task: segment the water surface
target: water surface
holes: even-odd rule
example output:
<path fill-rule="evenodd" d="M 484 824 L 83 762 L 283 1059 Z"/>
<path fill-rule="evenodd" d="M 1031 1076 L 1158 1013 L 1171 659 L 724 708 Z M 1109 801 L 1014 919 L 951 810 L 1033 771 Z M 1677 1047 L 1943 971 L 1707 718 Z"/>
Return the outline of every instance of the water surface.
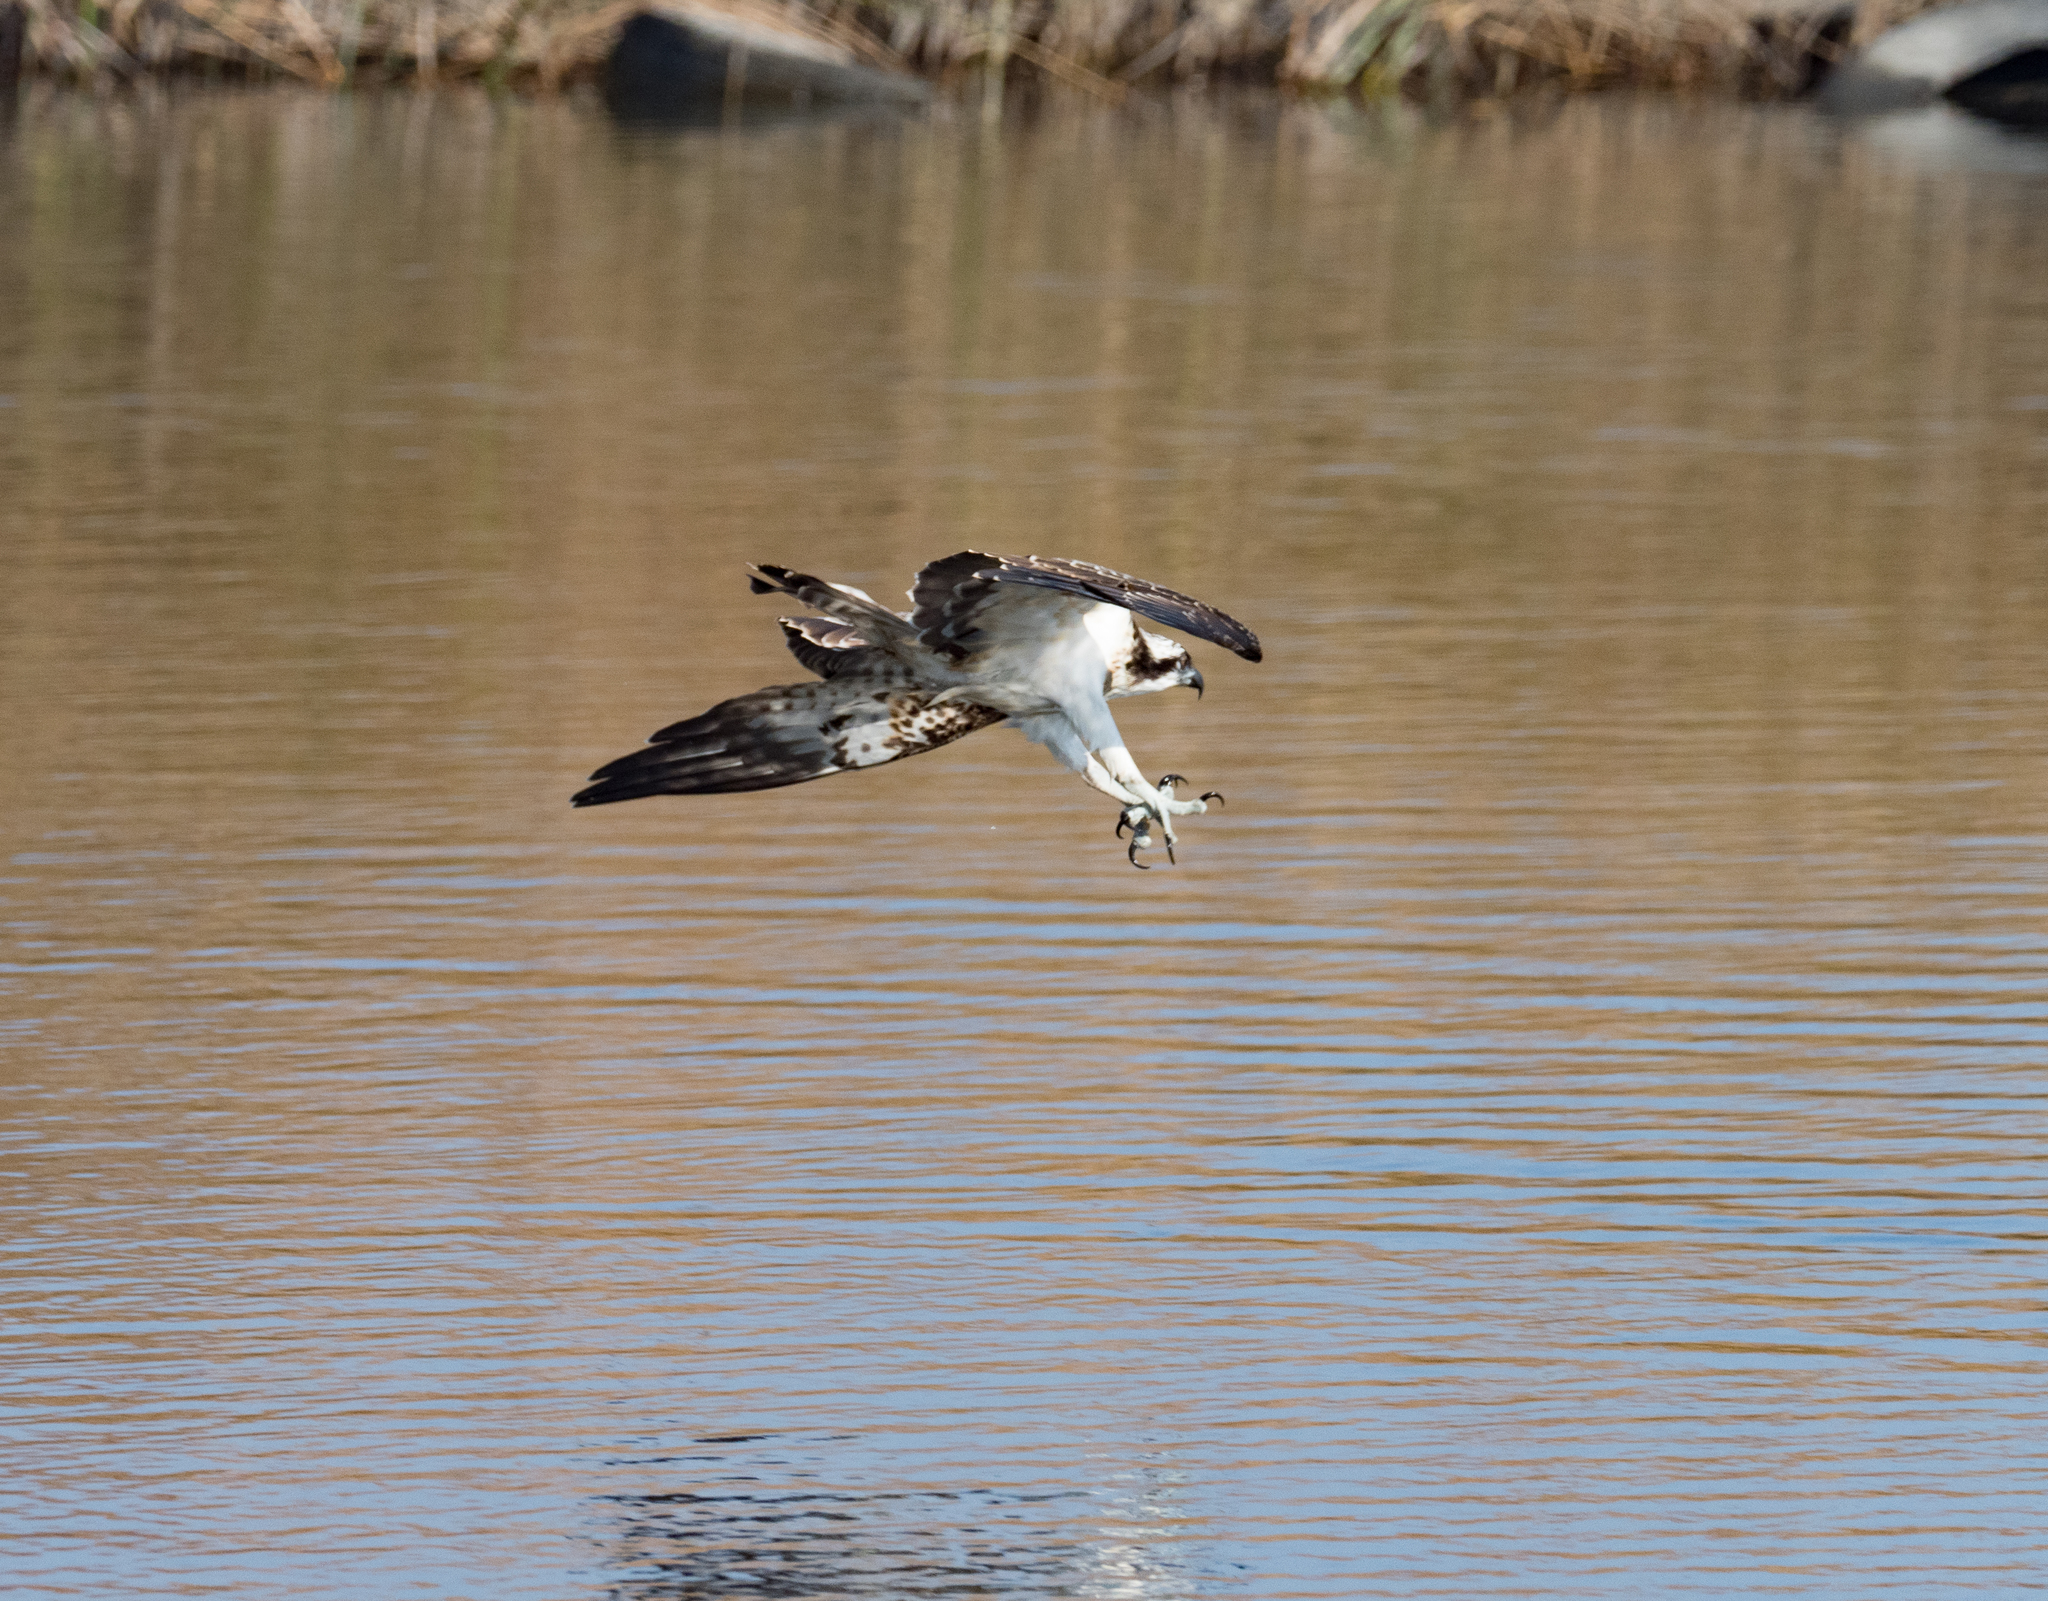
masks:
<path fill-rule="evenodd" d="M 114 102 L 32 95 L 0 139 L 0 585 L 3 1438 L 0 1551 L 11 1594 L 567 1597 L 2011 1596 L 2044 1586 L 2043 1061 L 2048 1055 L 2048 183 L 2019 161 L 1957 166 L 1797 111 L 1598 99 L 1454 121 L 1253 99 L 715 130 L 620 130 L 585 103 L 213 93 Z M 1126 867 L 1108 804 L 1001 730 L 897 767 L 778 793 L 568 810 L 585 771 L 716 698 L 799 675 L 739 564 L 777 560 L 898 596 L 919 563 L 965 546 L 1082 556 L 1196 592 L 1262 632 L 1265 664 L 1200 653 L 1211 692 L 1122 705 L 1139 760 L 1228 792 L 1166 871 Z"/>

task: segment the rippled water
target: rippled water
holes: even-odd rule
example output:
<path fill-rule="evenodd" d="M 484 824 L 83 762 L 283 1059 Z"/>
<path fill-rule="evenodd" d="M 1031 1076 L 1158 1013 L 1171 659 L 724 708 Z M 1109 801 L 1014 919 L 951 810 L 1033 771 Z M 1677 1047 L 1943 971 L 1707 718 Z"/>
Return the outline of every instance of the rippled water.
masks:
<path fill-rule="evenodd" d="M 0 140 L 0 682 L 5 686 L 0 1558 L 11 1594 L 536 1597 L 2012 1596 L 2044 1587 L 2043 1071 L 2048 1036 L 2048 188 L 2020 162 L 1948 167 L 1799 112 L 1601 100 L 1453 122 L 1254 99 L 683 132 L 617 130 L 588 105 L 202 93 L 121 103 L 31 96 Z M 714 698 L 797 675 L 738 563 L 781 560 L 896 595 L 920 561 L 966 546 L 1084 556 L 1194 591 L 1262 631 L 1265 665 L 1202 653 L 1211 693 L 1122 703 L 1139 759 L 1229 793 L 1167 871 L 1125 867 L 1108 804 L 1002 731 L 887 770 L 772 794 L 568 810 L 584 772 Z"/>

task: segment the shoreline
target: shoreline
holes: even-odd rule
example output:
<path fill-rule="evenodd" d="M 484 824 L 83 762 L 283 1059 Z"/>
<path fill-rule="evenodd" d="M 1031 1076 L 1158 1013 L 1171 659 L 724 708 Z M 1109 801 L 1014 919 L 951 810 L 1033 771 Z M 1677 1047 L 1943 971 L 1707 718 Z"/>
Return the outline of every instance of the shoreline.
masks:
<path fill-rule="evenodd" d="M 1526 89 L 1696 89 L 1753 99 L 1787 99 L 1810 91 L 1833 63 L 1886 27 L 1929 9 L 1927 0 L 1306 0 L 1179 0 L 1170 8 L 1135 0 L 1050 0 L 1035 7 L 1012 0 L 931 0 L 893 9 L 876 0 L 786 6 L 770 0 L 701 0 L 709 11 L 827 41 L 873 67 L 908 72 L 944 88 L 1048 80 L 1113 100 L 1135 87 L 1222 80 L 1321 93 L 1502 98 Z M 328 86 L 465 81 L 541 93 L 603 79 L 605 62 L 625 20 L 650 7 L 637 0 L 11 0 L 0 0 L 0 93 L 13 81 L 41 78 L 86 85 L 163 78 L 255 82 L 295 80 Z"/>

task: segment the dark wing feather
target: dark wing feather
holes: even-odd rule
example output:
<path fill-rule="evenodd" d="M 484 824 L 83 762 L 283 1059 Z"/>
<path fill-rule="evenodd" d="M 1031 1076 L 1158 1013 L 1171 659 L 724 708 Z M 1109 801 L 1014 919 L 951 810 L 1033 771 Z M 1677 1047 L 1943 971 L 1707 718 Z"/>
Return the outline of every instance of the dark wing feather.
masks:
<path fill-rule="evenodd" d="M 911 624 L 928 647 L 959 659 L 975 650 L 979 615 L 1003 586 L 1027 586 L 1123 607 L 1144 618 L 1229 649 L 1250 662 L 1262 660 L 1262 647 L 1253 631 L 1227 614 L 1178 592 L 1091 563 L 1034 556 L 998 556 L 969 550 L 933 563 L 920 572 L 913 587 Z"/>
<path fill-rule="evenodd" d="M 971 654 L 985 642 L 979 637 L 984 612 L 994 595 L 1003 561 L 1001 557 L 977 551 L 965 551 L 925 565 L 916 576 L 910 594 L 912 605 L 910 620 L 921 642 L 929 649 L 956 660 Z"/>
<path fill-rule="evenodd" d="M 872 648 L 870 641 L 854 628 L 826 617 L 778 619 L 790 651 L 805 668 L 823 679 L 857 676 L 879 678 L 898 676 L 908 681 L 911 673 L 883 652 Z"/>
<path fill-rule="evenodd" d="M 723 702 L 704 713 L 660 730 L 645 748 L 612 761 L 592 774 L 593 783 L 573 797 L 574 806 L 594 806 L 660 794 L 724 793 L 762 790 L 800 783 L 855 768 L 875 766 L 931 750 L 1004 718 L 1001 712 L 957 700 L 934 706 L 935 692 L 872 680 L 844 679 L 770 687 Z"/>

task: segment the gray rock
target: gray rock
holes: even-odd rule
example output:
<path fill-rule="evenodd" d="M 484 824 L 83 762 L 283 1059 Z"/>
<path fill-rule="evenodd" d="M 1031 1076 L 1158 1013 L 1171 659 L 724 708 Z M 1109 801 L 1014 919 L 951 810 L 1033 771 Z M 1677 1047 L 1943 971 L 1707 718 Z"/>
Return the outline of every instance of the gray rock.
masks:
<path fill-rule="evenodd" d="M 1927 104 L 1942 98 L 2001 119 L 2021 122 L 2048 121 L 2048 0 L 1967 0 L 1961 4 L 1926 13 L 1880 35 L 1872 44 L 1836 69 L 1822 85 L 1821 102 L 1833 110 L 1854 113 L 1876 112 Z"/>
<path fill-rule="evenodd" d="M 629 17 L 607 62 L 606 93 L 615 110 L 628 114 L 683 115 L 749 102 L 916 105 L 929 99 L 929 87 L 918 77 L 861 62 L 848 47 L 834 40 L 705 7 L 660 4 Z"/>

